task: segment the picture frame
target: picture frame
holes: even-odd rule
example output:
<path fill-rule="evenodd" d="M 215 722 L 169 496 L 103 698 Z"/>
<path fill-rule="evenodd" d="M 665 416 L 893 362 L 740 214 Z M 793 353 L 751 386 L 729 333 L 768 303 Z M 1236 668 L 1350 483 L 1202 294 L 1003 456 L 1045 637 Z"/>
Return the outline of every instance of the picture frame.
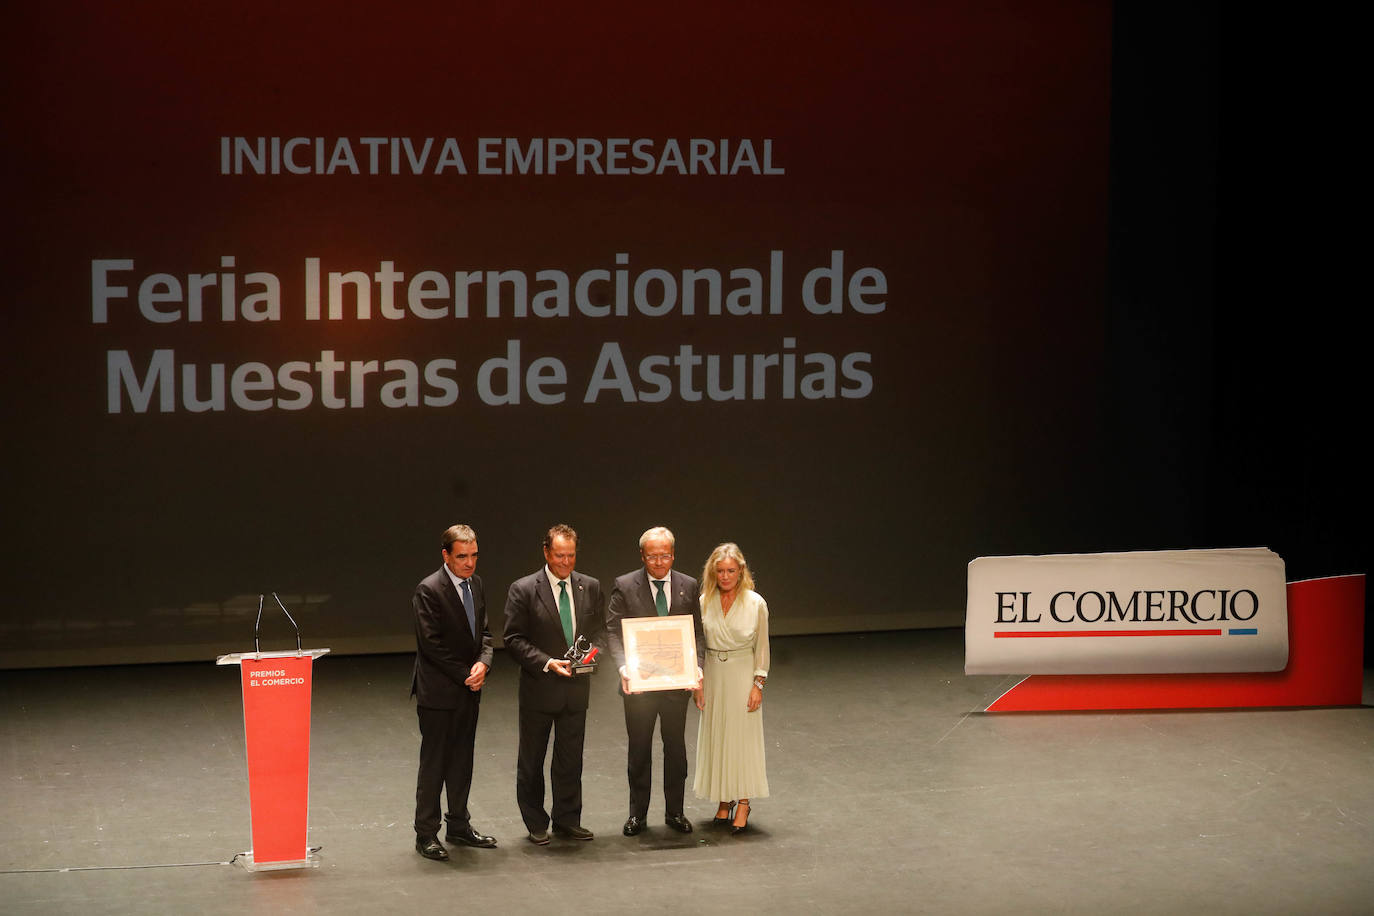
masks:
<path fill-rule="evenodd" d="M 659 617 L 626 617 L 621 621 L 626 660 L 626 671 L 631 691 L 639 692 L 697 688 L 698 682 L 694 626 L 692 615 L 670 615 Z"/>

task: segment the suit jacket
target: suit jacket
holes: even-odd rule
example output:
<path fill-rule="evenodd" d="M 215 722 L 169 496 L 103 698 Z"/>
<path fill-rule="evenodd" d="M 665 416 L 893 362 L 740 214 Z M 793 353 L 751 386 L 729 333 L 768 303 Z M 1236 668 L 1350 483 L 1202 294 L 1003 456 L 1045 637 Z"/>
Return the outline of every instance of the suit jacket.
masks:
<path fill-rule="evenodd" d="M 477 698 L 464 683 L 475 663 L 481 661 L 490 668 L 493 657 L 492 638 L 487 625 L 484 588 L 480 577 L 474 575 L 470 580 L 479 638 L 474 638 L 459 594 L 445 569 L 441 567 L 418 584 L 412 598 L 415 621 L 417 652 L 412 678 L 411 692 L 421 706 L 451 710 Z"/>
<path fill-rule="evenodd" d="M 509 587 L 505 609 L 504 645 L 521 667 L 519 703 L 541 712 L 556 713 L 565 709 L 586 710 L 591 683 L 588 676 L 565 677 L 543 670 L 550 658 L 563 658 L 569 647 L 564 635 L 556 601 L 543 567 L 538 571 L 517 581 Z M 599 581 L 574 571 L 569 578 L 577 634 L 585 636 L 595 645 L 604 648 L 605 626 L 605 604 Z"/>
<path fill-rule="evenodd" d="M 642 568 L 616 578 L 609 602 L 607 616 L 607 640 L 617 668 L 626 664 L 621 620 L 626 617 L 658 617 L 652 586 L 646 568 Z M 698 667 L 704 666 L 705 642 L 699 599 L 699 589 L 697 579 L 672 569 L 669 578 L 669 615 L 691 615 L 693 619 Z"/>

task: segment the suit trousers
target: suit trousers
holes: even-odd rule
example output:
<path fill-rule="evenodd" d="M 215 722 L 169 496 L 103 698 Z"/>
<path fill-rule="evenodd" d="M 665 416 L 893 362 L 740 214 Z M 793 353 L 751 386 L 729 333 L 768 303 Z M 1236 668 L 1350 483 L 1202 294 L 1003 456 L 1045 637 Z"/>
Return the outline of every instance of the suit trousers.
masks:
<path fill-rule="evenodd" d="M 415 828 L 416 834 L 425 837 L 437 835 L 440 824 L 440 791 L 446 789 L 448 831 L 461 831 L 471 828 L 468 801 L 472 777 L 475 734 L 480 706 L 475 700 L 457 709 L 438 709 L 416 705 L 421 735 L 420 762 L 417 778 Z"/>
<path fill-rule="evenodd" d="M 553 731 L 553 752 L 550 767 L 550 781 L 552 785 L 552 823 L 567 827 L 580 826 L 582 803 L 581 781 L 586 710 L 565 709 L 555 713 L 532 710 L 523 705 L 519 708 L 519 740 L 516 789 L 518 806 L 527 829 L 532 833 L 543 832 L 550 824 L 550 815 L 545 808 L 544 763 L 548 748 L 550 732 Z"/>
<path fill-rule="evenodd" d="M 657 719 L 663 748 L 663 779 L 665 815 L 683 815 L 685 784 L 688 768 L 684 734 L 689 693 L 681 690 L 666 690 L 623 696 L 628 746 L 627 774 L 630 792 L 629 815 L 646 818 L 652 790 L 652 750 L 654 726 Z"/>

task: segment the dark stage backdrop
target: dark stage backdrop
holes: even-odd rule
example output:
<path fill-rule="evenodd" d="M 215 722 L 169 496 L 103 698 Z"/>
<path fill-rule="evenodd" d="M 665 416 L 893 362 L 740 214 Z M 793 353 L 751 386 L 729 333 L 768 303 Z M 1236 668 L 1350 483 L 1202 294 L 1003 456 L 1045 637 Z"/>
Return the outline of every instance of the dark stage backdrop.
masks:
<path fill-rule="evenodd" d="M 638 565 L 636 537 L 654 523 L 678 532 L 677 566 L 695 574 L 716 542 L 741 543 L 782 634 L 959 624 L 968 559 L 983 554 L 1105 547 L 1101 492 L 1111 37 L 1110 4 L 697 4 L 211 3 L 33 3 L 13 12 L 6 76 L 8 192 L 5 405 L 6 586 L 0 664 L 11 666 L 203 658 L 249 647 L 257 593 L 278 590 L 315 646 L 378 652 L 410 647 L 412 585 L 439 564 L 438 533 L 456 520 L 475 526 L 496 625 L 507 584 L 539 566 L 542 530 L 564 520 L 583 535 L 578 568 L 604 580 Z M 274 619 L 270 646 L 288 644 Z"/>

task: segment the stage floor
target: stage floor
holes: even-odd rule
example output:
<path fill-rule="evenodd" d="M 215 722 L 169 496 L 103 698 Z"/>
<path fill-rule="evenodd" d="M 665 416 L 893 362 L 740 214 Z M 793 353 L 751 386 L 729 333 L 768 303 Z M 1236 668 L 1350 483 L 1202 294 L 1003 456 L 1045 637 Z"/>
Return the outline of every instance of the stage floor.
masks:
<path fill-rule="evenodd" d="M 310 843 L 323 847 L 319 869 L 253 874 L 226 862 L 250 845 L 238 669 L 198 664 L 0 672 L 3 830 L 0 834 L 0 909 L 7 913 L 411 912 L 439 907 L 481 911 L 813 913 L 868 912 L 997 913 L 1374 913 L 1374 694 L 1366 671 L 1363 707 L 1304 710 L 987 716 L 978 711 L 1017 679 L 962 674 L 962 630 L 777 638 L 764 715 L 772 798 L 757 800 L 748 835 L 708 827 L 714 803 L 687 798 L 696 833 L 683 837 L 665 828 L 657 789 L 645 835 L 622 837 L 627 801 L 624 722 L 613 676 L 598 674 L 588 720 L 583 824 L 598 835 L 591 844 L 558 840 L 540 849 L 526 842 L 514 798 L 517 671 L 501 651 L 484 696 L 471 805 L 474 826 L 500 840 L 497 850 L 451 849 L 452 863 L 431 863 L 414 853 L 412 822 L 418 731 L 409 688 L 410 656 L 326 657 L 317 663 L 314 693 Z M 689 711 L 689 759 L 695 745 L 696 711 Z"/>

